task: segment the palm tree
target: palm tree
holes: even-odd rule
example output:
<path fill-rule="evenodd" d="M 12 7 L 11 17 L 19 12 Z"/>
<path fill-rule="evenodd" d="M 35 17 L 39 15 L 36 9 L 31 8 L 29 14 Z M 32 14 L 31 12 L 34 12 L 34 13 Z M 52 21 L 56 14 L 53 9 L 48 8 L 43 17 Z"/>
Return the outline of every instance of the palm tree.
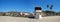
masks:
<path fill-rule="evenodd" d="M 49 6 L 48 4 L 47 7 L 47 11 L 49 7 Z"/>
<path fill-rule="evenodd" d="M 49 6 L 50 5 L 47 5 L 47 9 Z"/>
<path fill-rule="evenodd" d="M 52 10 L 53 6 L 52 4 L 50 7 L 50 10 Z"/>

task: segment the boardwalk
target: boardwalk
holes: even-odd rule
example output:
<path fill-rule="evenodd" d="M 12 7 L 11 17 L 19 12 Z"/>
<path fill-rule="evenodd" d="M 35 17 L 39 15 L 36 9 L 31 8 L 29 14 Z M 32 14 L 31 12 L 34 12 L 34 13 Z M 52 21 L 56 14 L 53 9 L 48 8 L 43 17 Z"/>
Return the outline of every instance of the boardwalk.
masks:
<path fill-rule="evenodd" d="M 60 16 L 55 16 L 43 17 L 43 19 L 34 19 L 26 18 L 20 17 L 16 17 L 4 16 L 0 16 L 0 22 L 60 22 Z"/>

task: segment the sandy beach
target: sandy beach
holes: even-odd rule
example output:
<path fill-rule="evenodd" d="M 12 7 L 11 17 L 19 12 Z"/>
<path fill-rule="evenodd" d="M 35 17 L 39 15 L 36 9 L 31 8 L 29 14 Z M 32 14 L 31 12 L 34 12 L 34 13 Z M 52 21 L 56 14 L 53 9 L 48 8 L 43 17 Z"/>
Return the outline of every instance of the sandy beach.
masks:
<path fill-rule="evenodd" d="M 20 17 L 16 17 L 6 16 L 0 16 L 0 22 L 60 22 L 60 16 L 52 16 L 44 17 L 41 19 L 33 19 Z"/>

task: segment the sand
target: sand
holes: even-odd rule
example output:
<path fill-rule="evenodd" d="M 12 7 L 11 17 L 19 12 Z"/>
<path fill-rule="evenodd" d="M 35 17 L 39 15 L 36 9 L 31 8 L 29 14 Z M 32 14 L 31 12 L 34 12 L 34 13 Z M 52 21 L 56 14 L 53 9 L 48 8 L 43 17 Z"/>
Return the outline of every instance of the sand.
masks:
<path fill-rule="evenodd" d="M 0 22 L 60 22 L 60 16 L 52 16 L 44 17 L 41 19 L 33 19 L 20 17 L 16 17 L 6 16 L 0 16 Z"/>

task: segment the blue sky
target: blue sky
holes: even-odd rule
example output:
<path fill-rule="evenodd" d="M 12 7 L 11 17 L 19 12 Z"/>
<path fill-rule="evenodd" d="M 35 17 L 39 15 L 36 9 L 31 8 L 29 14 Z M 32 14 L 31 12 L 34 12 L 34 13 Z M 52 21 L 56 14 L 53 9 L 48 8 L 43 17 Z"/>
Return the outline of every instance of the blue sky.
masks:
<path fill-rule="evenodd" d="M 47 10 L 46 4 L 47 6 L 47 4 L 51 5 L 52 3 L 53 7 L 53 11 L 57 11 L 56 12 L 60 11 L 60 0 L 0 0 L 0 12 L 3 12 L 12 11 L 25 12 L 34 12 L 35 5 L 36 6 L 41 6 L 42 8 L 42 10 Z"/>

